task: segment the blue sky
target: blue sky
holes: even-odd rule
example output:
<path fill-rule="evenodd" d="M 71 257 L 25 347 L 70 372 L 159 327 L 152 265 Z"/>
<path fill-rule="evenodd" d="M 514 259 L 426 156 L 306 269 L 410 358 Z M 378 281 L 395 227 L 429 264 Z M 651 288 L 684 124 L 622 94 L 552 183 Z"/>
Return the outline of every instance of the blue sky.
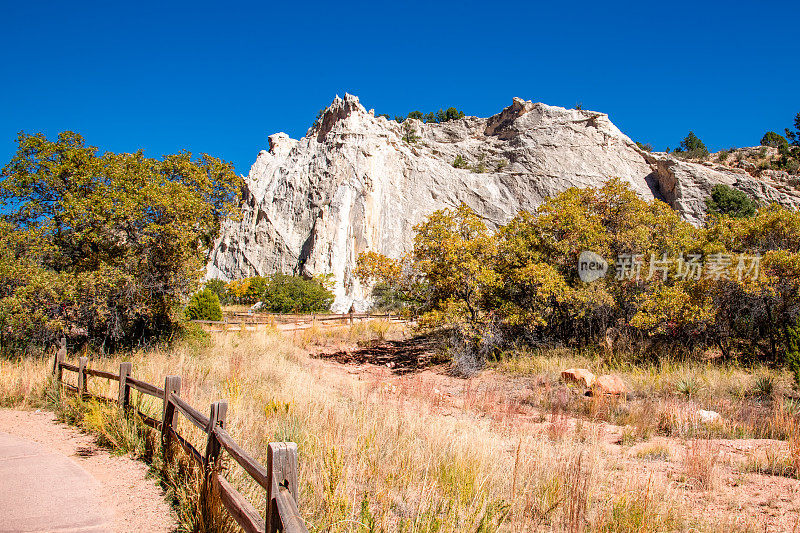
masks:
<path fill-rule="evenodd" d="M 580 101 L 584 108 L 605 112 L 627 135 L 660 148 L 674 147 L 691 128 L 713 149 L 757 144 L 765 130 L 784 131 L 800 108 L 800 3 L 793 1 L 735 2 L 605 2 L 574 0 L 570 2 L 427 2 L 419 3 L 213 2 L 3 2 L 0 20 L 0 159 L 3 164 L 13 156 L 17 131 L 43 132 L 51 136 L 68 129 L 82 133 L 90 144 L 121 153 L 142 148 L 153 157 L 183 149 L 214 154 L 235 163 L 238 172 L 245 173 L 270 134 L 282 130 L 294 137 L 303 136 L 319 109 L 345 91 L 358 95 L 365 106 L 391 115 L 455 106 L 472 115 L 488 116 L 509 105 L 513 96 L 570 108 Z"/>

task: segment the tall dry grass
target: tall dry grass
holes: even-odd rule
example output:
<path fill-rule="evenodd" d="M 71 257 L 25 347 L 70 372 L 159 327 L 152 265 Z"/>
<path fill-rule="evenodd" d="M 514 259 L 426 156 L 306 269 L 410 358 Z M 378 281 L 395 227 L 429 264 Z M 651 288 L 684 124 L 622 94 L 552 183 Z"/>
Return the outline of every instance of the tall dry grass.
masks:
<path fill-rule="evenodd" d="M 640 524 L 642 519 L 664 525 L 664 530 L 686 530 L 689 514 L 664 482 L 650 485 L 643 501 L 635 492 L 619 497 L 619 486 L 633 487 L 642 475 L 624 470 L 607 456 L 597 434 L 572 438 L 569 433 L 521 427 L 466 412 L 445 414 L 412 395 L 326 371 L 292 342 L 292 335 L 271 331 L 218 334 L 209 339 L 197 339 L 170 349 L 141 351 L 124 358 L 133 362 L 134 377 L 161 384 L 167 374 L 182 376 L 181 396 L 204 412 L 212 401 L 228 400 L 227 429 L 243 447 L 264 463 L 269 441 L 295 441 L 299 448 L 300 509 L 311 531 L 459 532 L 464 531 L 616 531 L 617 524 Z M 0 400 L 4 406 L 34 406 L 44 403 L 49 362 L 27 359 L 1 362 Z M 120 448 L 142 446 L 136 453 L 145 457 L 153 453 L 132 428 L 99 407 L 77 405 L 63 412 L 98 434 L 106 444 Z M 226 461 L 226 477 L 261 510 L 265 493 L 232 461 Z M 185 489 L 173 496 L 191 508 L 192 480 L 172 474 Z M 184 420 L 178 429 L 202 450 L 202 435 Z M 134 395 L 133 401 L 145 412 L 160 416 L 158 403 Z M 92 360 L 92 367 L 115 371 L 122 357 Z M 113 397 L 116 389 L 90 377 L 90 390 Z M 202 530 L 186 511 L 186 529 Z M 692 525 L 697 530 L 717 531 L 715 524 Z"/>

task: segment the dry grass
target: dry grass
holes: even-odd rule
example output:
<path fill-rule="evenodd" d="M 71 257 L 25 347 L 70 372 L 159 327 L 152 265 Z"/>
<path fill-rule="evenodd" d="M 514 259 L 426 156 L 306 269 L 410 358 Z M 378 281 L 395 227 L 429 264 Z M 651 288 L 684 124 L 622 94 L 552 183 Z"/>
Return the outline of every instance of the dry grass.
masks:
<path fill-rule="evenodd" d="M 309 327 L 295 331 L 289 334 L 295 344 L 302 347 L 319 346 L 339 343 L 348 344 L 364 343 L 402 338 L 409 332 L 409 326 L 401 322 L 394 322 L 383 319 L 376 319 L 364 321 L 356 321 L 352 325 L 326 326 L 315 324 Z"/>
<path fill-rule="evenodd" d="M 684 472 L 690 482 L 702 490 L 712 490 L 716 488 L 718 480 L 718 464 L 720 460 L 720 449 L 710 441 L 699 439 L 688 443 L 684 460 Z"/>
<path fill-rule="evenodd" d="M 263 462 L 269 441 L 294 441 L 299 445 L 301 490 L 300 507 L 311 531 L 459 532 L 464 531 L 647 531 L 686 530 L 689 510 L 677 501 L 665 481 L 650 482 L 644 492 L 619 492 L 618 487 L 633 487 L 643 477 L 637 472 L 628 472 L 610 461 L 596 435 L 569 438 L 565 420 L 553 419 L 551 430 L 515 427 L 502 421 L 514 411 L 514 406 L 502 406 L 493 418 L 473 415 L 469 409 L 443 415 L 433 404 L 399 388 L 389 388 L 326 372 L 320 363 L 307 358 L 302 347 L 320 337 L 355 341 L 394 334 L 390 327 L 357 325 L 302 333 L 295 346 L 290 335 L 276 332 L 225 333 L 183 344 L 172 349 L 136 352 L 123 359 L 133 361 L 134 377 L 161 384 L 166 374 L 182 376 L 181 396 L 205 413 L 213 400 L 229 401 L 227 428 L 244 448 Z M 0 400 L 4 406 L 33 406 L 42 404 L 47 388 L 48 361 L 27 359 L 1 362 Z M 152 452 L 134 429 L 94 408 L 83 405 L 64 412 L 97 433 L 107 444 L 120 448 L 141 446 L 136 453 L 145 457 Z M 259 509 L 263 507 L 264 492 L 229 460 L 226 475 Z M 179 430 L 202 449 L 202 436 L 183 420 Z M 93 360 L 92 367 L 116 371 L 120 358 Z M 187 488 L 182 498 L 186 507 L 191 507 L 192 480 L 181 481 L 177 471 L 172 475 Z M 159 415 L 159 405 L 134 395 L 142 410 Z M 92 390 L 114 397 L 114 389 L 102 386 L 102 380 L 90 379 Z M 695 468 L 699 479 L 709 479 L 702 461 Z M 716 526 L 691 524 L 697 531 L 717 531 Z M 475 393 L 470 401 L 476 404 L 492 398 Z M 536 364 L 561 369 L 563 361 Z M 201 530 L 196 523 L 186 529 Z"/>
<path fill-rule="evenodd" d="M 514 354 L 494 364 L 495 370 L 516 376 L 525 376 L 540 383 L 542 392 L 532 395 L 531 403 L 545 410 L 557 409 L 577 415 L 630 427 L 625 434 L 626 444 L 648 439 L 653 435 L 676 436 L 687 438 L 703 437 L 788 439 L 800 410 L 800 404 L 786 398 L 792 388 L 792 379 L 788 372 L 760 365 L 721 364 L 701 357 L 677 359 L 666 357 L 657 361 L 633 363 L 620 357 L 609 359 L 602 354 L 588 350 L 572 351 L 563 347 Z M 568 394 L 560 379 L 561 370 L 578 367 L 588 369 L 597 374 L 613 373 L 621 377 L 630 390 L 631 401 L 626 404 L 614 405 L 600 399 L 587 400 L 577 393 Z M 699 409 L 717 411 L 722 419 L 706 424 L 696 415 Z"/>

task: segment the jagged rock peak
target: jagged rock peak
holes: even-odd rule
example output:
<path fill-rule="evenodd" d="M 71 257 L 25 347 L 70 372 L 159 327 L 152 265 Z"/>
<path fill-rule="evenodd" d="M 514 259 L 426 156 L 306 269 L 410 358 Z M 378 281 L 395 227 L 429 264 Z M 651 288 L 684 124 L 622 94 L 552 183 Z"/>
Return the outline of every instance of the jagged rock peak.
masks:
<path fill-rule="evenodd" d="M 361 104 L 357 96 L 346 93 L 344 99 L 340 98 L 338 94 L 329 106 L 323 110 L 323 111 L 306 134 L 307 137 L 314 135 L 321 141 L 333 127 L 336 123 L 345 119 L 353 113 L 359 113 L 365 116 L 371 116 Z"/>

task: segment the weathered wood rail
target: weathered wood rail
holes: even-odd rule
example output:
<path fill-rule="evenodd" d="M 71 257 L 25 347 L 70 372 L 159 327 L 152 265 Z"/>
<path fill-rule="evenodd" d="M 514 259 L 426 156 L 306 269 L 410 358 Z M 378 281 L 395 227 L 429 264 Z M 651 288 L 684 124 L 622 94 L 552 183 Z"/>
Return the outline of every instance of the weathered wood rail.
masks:
<path fill-rule="evenodd" d="M 66 362 L 66 343 L 63 338 L 54 359 L 52 369 L 57 386 L 86 397 L 117 404 L 126 414 L 135 412 L 148 427 L 160 432 L 162 451 L 166 466 L 175 442 L 203 471 L 203 478 L 200 513 L 209 513 L 211 494 L 215 492 L 231 517 L 248 533 L 308 533 L 298 508 L 297 445 L 290 442 L 273 442 L 268 445 L 267 467 L 262 465 L 237 444 L 224 427 L 228 404 L 223 401 L 211 403 L 209 416 L 204 415 L 180 397 L 181 380 L 179 376 L 166 376 L 163 388 L 132 377 L 132 363 L 121 362 L 118 374 L 88 367 L 88 357 L 80 357 L 77 366 Z M 223 477 L 221 463 L 223 450 L 266 491 L 265 517 Z M 131 390 L 162 400 L 162 416 L 160 421 L 138 411 L 131 403 Z M 201 452 L 175 430 L 179 413 L 206 435 L 205 451 Z M 114 399 L 89 393 L 87 381 L 89 377 L 119 382 L 118 397 Z M 77 372 L 77 386 L 64 382 L 63 371 Z"/>
<path fill-rule="evenodd" d="M 209 326 L 219 326 L 223 329 L 230 328 L 276 324 L 292 324 L 296 325 L 309 324 L 332 325 L 344 325 L 367 320 L 378 319 L 383 319 L 391 321 L 403 321 L 407 319 L 400 316 L 387 313 L 383 314 L 359 313 L 333 314 L 277 314 L 256 312 L 252 313 L 242 312 L 226 312 L 222 321 L 195 320 L 191 322 Z"/>

